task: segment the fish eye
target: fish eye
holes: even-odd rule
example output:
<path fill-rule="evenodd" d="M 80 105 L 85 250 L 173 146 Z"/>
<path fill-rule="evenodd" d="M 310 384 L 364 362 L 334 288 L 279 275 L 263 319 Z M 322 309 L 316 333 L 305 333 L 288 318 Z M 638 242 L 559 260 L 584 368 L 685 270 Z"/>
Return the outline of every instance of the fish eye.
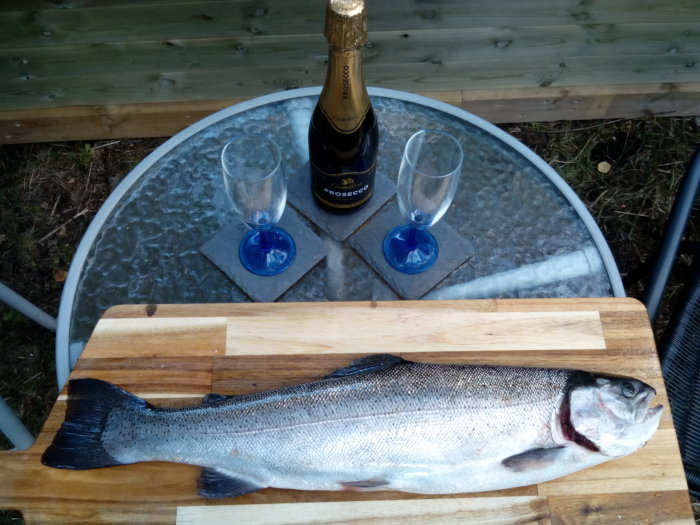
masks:
<path fill-rule="evenodd" d="M 623 396 L 627 398 L 631 398 L 635 396 L 637 392 L 636 388 L 632 383 L 628 382 L 624 382 L 620 384 L 621 391 Z"/>

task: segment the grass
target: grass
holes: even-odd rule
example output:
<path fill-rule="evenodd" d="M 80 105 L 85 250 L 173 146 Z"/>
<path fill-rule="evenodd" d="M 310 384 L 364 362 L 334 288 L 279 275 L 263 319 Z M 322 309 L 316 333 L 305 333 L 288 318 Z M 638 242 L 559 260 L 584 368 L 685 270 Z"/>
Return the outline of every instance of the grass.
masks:
<path fill-rule="evenodd" d="M 547 124 L 520 124 L 505 126 L 507 131 L 527 144 L 557 170 L 584 202 L 600 227 L 614 255 L 628 295 L 640 298 L 647 275 L 649 262 L 655 250 L 686 165 L 698 144 L 698 122 L 692 118 L 667 118 L 584 122 L 570 121 Z M 656 328 L 657 335 L 662 332 L 680 289 L 675 283 L 687 276 L 689 261 L 683 257 L 678 266 L 677 277 L 669 288 L 669 294 L 660 315 Z M 700 239 L 700 223 L 692 219 L 687 234 L 692 239 Z"/>
<path fill-rule="evenodd" d="M 163 140 L 134 140 L 0 146 L 0 170 L 3 182 L 0 193 L 0 281 L 52 315 L 57 315 L 61 291 L 73 253 L 90 221 L 108 195 L 131 169 Z M 32 432 L 39 431 L 57 394 L 53 351 L 54 336 L 4 305 L 0 309 L 0 350 L 4 358 L 0 370 L 0 394 L 14 409 Z M 0 446 L 7 449 L 10 443 L 2 436 Z"/>
<path fill-rule="evenodd" d="M 627 120 L 513 124 L 501 127 L 526 144 L 554 167 L 574 189 L 589 208 L 608 241 L 630 296 L 640 297 L 647 264 L 655 249 L 684 168 L 697 144 L 698 122 L 692 118 L 640 119 Z M 57 314 L 62 286 L 73 253 L 92 216 L 119 181 L 163 139 L 0 146 L 0 171 L 3 182 L 0 188 L 0 280 L 53 315 Z M 0 368 L 0 392 L 34 434 L 39 431 L 57 394 L 53 356 L 53 336 L 4 306 L 0 306 L 0 348 L 3 358 Z M 674 280 L 656 327 L 657 337 L 662 331 L 680 287 Z M 700 240 L 700 221 L 695 220 L 688 231 L 691 238 Z M 0 514 L 0 523 L 19 523 L 16 514 Z M 678 273 L 681 278 L 687 271 L 688 261 L 681 260 Z M 0 448 L 9 448 L 9 443 L 0 437 Z"/>

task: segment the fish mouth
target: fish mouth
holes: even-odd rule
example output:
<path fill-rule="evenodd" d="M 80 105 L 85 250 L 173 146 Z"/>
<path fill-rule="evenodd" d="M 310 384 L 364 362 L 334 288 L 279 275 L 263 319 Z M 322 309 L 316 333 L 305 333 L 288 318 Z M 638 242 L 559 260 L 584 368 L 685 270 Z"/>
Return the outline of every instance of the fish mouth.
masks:
<path fill-rule="evenodd" d="M 637 404 L 636 418 L 637 422 L 642 423 L 652 419 L 658 418 L 663 410 L 663 405 L 659 404 L 652 407 L 650 406 L 652 401 L 656 394 L 655 388 L 649 387 L 643 394 L 639 396 L 640 398 Z"/>
<path fill-rule="evenodd" d="M 660 414 L 663 410 L 663 405 L 659 404 L 655 406 L 650 408 L 646 411 L 646 414 L 645 419 L 649 419 L 655 417 Z"/>

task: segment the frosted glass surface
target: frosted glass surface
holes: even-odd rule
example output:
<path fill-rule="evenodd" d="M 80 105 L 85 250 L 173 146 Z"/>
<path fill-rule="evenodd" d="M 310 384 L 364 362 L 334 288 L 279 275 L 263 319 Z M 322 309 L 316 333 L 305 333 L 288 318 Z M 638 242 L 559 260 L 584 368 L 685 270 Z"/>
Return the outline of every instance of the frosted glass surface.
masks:
<path fill-rule="evenodd" d="M 225 194 L 219 167 L 219 151 L 234 133 L 261 133 L 274 137 L 282 147 L 288 174 L 292 174 L 308 159 L 307 129 L 316 96 L 305 96 L 258 106 L 224 118 L 165 150 L 159 159 L 149 166 L 110 213 L 90 249 L 77 284 L 70 329 L 71 347 L 82 346 L 105 309 L 116 304 L 248 302 L 249 298 L 199 252 L 201 246 L 234 218 Z M 474 246 L 474 256 L 445 279 L 425 298 L 540 297 L 601 297 L 613 295 L 610 279 L 589 230 L 564 195 L 533 163 L 496 136 L 453 115 L 413 102 L 377 96 L 371 98 L 380 123 L 380 153 L 377 167 L 395 181 L 404 143 L 417 129 L 440 128 L 458 137 L 466 154 L 462 176 L 455 200 L 444 218 Z M 329 256 L 315 267 L 279 299 L 283 301 L 362 300 L 399 299 L 349 245 L 332 240 L 310 225 L 329 246 Z"/>

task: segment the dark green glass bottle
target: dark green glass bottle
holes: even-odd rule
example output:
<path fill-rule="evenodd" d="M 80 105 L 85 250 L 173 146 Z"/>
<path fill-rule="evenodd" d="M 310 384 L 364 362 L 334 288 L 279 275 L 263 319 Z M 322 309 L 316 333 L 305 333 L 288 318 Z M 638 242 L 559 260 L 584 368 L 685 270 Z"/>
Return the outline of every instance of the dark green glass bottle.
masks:
<path fill-rule="evenodd" d="M 378 128 L 376 118 L 364 81 L 362 62 L 362 47 L 367 40 L 367 22 L 366 9 L 363 0 L 330 0 L 327 4 L 325 34 L 329 44 L 328 66 L 326 78 L 319 100 L 313 112 L 308 134 L 311 172 L 311 187 L 315 201 L 324 209 L 334 213 L 348 213 L 356 210 L 367 203 L 373 194 L 378 144 Z"/>

